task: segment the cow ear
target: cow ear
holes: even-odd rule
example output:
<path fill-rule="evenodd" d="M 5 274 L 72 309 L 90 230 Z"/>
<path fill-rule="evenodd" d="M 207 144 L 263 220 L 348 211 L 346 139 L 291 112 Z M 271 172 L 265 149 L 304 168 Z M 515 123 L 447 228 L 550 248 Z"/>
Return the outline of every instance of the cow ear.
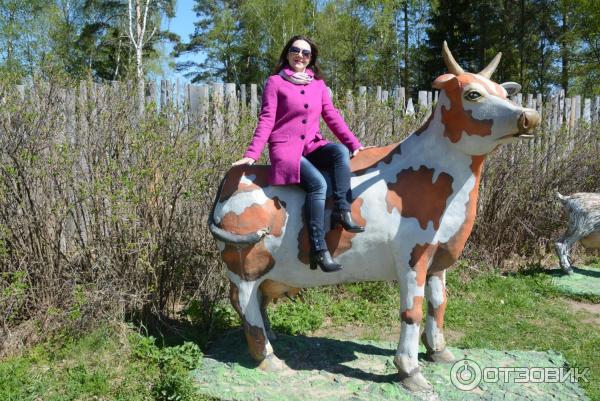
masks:
<path fill-rule="evenodd" d="M 512 96 L 517 94 L 521 89 L 521 85 L 515 82 L 506 82 L 501 84 L 501 85 L 507 92 L 508 96 Z"/>
<path fill-rule="evenodd" d="M 442 89 L 443 85 L 448 81 L 456 77 L 454 74 L 443 74 L 434 80 L 432 84 L 432 87 L 436 89 Z"/>

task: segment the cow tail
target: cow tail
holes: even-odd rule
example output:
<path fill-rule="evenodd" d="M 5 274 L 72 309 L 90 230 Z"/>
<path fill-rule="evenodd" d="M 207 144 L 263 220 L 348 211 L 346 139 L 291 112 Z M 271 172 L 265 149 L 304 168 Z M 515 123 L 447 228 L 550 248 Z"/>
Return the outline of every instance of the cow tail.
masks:
<path fill-rule="evenodd" d="M 242 235 L 229 232 L 217 226 L 214 220 L 214 213 L 224 185 L 227 175 L 221 180 L 221 182 L 211 209 L 208 219 L 208 227 L 214 238 L 223 242 L 236 245 L 250 245 L 258 243 L 263 237 L 269 233 L 269 228 L 262 229 L 256 232 Z"/>

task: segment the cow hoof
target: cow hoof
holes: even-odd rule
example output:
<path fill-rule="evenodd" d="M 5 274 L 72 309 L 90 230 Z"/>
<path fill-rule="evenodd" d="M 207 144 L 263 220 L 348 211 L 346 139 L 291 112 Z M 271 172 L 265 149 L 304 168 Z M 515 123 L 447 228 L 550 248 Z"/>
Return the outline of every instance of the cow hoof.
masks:
<path fill-rule="evenodd" d="M 400 384 L 407 390 L 414 393 L 426 392 L 433 391 L 433 386 L 425 378 L 420 372 L 416 372 L 416 373 L 401 380 Z"/>
<path fill-rule="evenodd" d="M 262 360 L 258 366 L 260 369 L 266 372 L 280 372 L 288 369 L 287 365 L 281 360 L 273 354 L 270 354 Z"/>
<path fill-rule="evenodd" d="M 451 363 L 456 361 L 456 359 L 454 355 L 446 348 L 444 350 L 435 352 L 427 353 L 427 359 L 433 362 L 438 363 Z"/>
<path fill-rule="evenodd" d="M 574 272 L 573 269 L 570 267 L 566 267 L 568 268 L 562 268 L 563 272 L 568 275 L 574 274 L 572 273 Z"/>

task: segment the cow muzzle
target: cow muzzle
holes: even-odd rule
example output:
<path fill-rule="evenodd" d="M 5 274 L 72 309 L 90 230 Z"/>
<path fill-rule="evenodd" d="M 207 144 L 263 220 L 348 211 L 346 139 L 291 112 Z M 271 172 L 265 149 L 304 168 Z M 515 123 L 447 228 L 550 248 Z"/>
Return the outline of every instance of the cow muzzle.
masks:
<path fill-rule="evenodd" d="M 525 109 L 519 117 L 517 125 L 518 127 L 518 133 L 514 135 L 515 137 L 528 138 L 533 137 L 533 130 L 539 125 L 541 120 L 540 116 L 538 112 L 532 109 Z"/>

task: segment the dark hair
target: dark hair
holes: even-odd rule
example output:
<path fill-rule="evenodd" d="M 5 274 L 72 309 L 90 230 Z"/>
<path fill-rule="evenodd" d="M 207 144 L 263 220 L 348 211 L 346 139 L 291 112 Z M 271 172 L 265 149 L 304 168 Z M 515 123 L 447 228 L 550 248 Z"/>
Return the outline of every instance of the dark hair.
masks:
<path fill-rule="evenodd" d="M 297 40 L 304 40 L 310 45 L 311 49 L 311 56 L 310 61 L 307 67 L 312 70 L 316 79 L 324 79 L 323 73 L 320 68 L 316 63 L 318 58 L 318 49 L 316 45 L 312 40 L 307 37 L 303 35 L 296 35 L 289 39 L 289 40 L 284 47 L 279 59 L 274 69 L 273 70 L 273 74 L 277 74 L 284 68 L 289 65 L 287 57 L 289 50 L 293 43 Z"/>

